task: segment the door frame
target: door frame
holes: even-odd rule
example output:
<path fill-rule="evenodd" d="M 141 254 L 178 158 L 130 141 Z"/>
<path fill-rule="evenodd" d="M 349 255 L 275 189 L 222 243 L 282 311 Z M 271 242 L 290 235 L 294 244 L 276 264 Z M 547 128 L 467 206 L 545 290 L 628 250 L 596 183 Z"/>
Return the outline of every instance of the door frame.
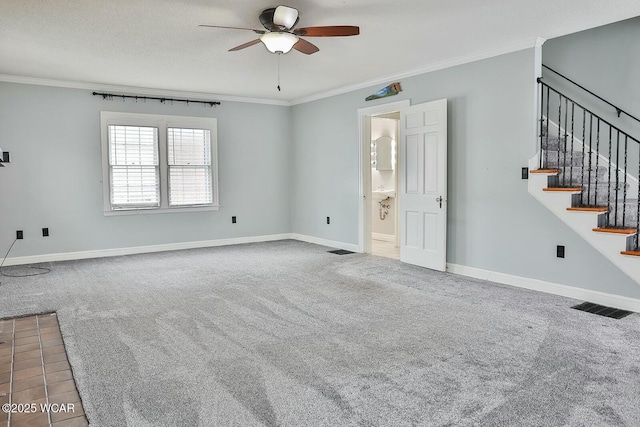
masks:
<path fill-rule="evenodd" d="M 371 216 L 372 206 L 371 165 L 371 117 L 377 115 L 390 113 L 399 111 L 401 112 L 410 106 L 410 100 L 406 99 L 400 101 L 382 104 L 370 107 L 361 108 L 357 110 L 358 116 L 359 166 L 359 231 L 358 252 L 365 253 L 371 253 L 372 240 L 371 236 L 372 230 L 372 221 Z M 400 173 L 399 166 L 399 162 L 397 162 L 396 173 L 398 177 Z M 399 225 L 400 218 L 397 218 L 397 228 Z M 401 141 L 396 141 L 397 145 Z"/>

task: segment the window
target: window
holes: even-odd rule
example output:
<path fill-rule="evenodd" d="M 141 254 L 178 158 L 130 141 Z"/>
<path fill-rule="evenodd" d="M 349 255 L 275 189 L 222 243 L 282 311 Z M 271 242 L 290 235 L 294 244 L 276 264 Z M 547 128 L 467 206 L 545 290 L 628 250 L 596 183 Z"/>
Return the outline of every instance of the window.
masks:
<path fill-rule="evenodd" d="M 160 203 L 159 157 L 158 148 L 158 129 L 153 127 L 109 125 L 108 130 L 109 152 L 109 175 L 111 186 L 111 208 L 116 209 L 122 209 L 152 207 L 158 207 Z"/>
<path fill-rule="evenodd" d="M 211 204 L 211 174 L 210 129 L 191 129 L 169 128 L 167 140 L 168 147 L 169 183 L 169 205 L 174 206 L 205 204 Z"/>
<path fill-rule="evenodd" d="M 218 210 L 217 179 L 217 119 L 107 112 L 101 112 L 103 171 L 104 209 L 105 215 L 170 212 L 178 210 Z"/>

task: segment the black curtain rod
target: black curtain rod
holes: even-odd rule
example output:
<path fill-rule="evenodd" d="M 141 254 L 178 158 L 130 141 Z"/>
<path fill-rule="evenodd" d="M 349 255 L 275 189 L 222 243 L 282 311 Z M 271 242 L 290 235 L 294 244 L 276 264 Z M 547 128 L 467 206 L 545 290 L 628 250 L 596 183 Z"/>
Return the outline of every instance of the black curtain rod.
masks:
<path fill-rule="evenodd" d="M 93 92 L 92 95 L 97 96 L 102 96 L 104 100 L 112 100 L 115 98 L 123 98 L 123 102 L 126 99 L 145 100 L 157 100 L 162 103 L 166 103 L 167 101 L 174 102 L 183 102 L 187 104 L 192 103 L 196 103 L 206 105 L 213 107 L 221 104 L 220 102 L 216 101 L 193 100 L 189 99 L 180 99 L 160 97 L 142 96 L 132 95 L 116 94 Z"/>

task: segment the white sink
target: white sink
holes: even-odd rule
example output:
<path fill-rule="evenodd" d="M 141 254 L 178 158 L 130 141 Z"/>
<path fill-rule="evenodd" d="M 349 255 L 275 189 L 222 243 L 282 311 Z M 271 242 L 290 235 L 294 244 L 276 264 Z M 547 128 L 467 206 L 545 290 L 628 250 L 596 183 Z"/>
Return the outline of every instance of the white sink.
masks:
<path fill-rule="evenodd" d="M 396 191 L 394 190 L 376 190 L 372 191 L 372 196 L 374 200 L 382 200 L 388 197 L 393 198 L 397 197 L 396 196 Z"/>

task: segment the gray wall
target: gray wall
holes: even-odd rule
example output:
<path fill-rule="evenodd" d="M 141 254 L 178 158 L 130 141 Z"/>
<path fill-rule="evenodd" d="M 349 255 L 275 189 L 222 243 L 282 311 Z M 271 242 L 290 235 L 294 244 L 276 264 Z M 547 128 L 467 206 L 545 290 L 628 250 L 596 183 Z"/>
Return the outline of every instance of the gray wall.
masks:
<path fill-rule="evenodd" d="M 16 245 L 11 256 L 18 256 L 105 249 L 291 232 L 354 244 L 358 244 L 358 108 L 409 98 L 415 104 L 445 97 L 449 99 L 449 209 L 448 262 L 633 297 L 640 298 L 640 289 L 529 195 L 525 181 L 520 179 L 520 169 L 533 153 L 535 130 L 533 116 L 534 50 L 527 50 L 401 80 L 404 91 L 396 97 L 366 103 L 363 99 L 379 86 L 290 107 L 224 102 L 218 109 L 157 103 L 107 102 L 83 90 L 0 83 L 0 146 L 12 153 L 12 164 L 0 170 L 0 245 L 9 247 L 17 229 L 25 229 L 25 239 Z M 102 202 L 99 113 L 103 110 L 218 117 L 221 211 L 213 212 L 103 217 Z M 568 256 L 563 261 L 554 257 L 556 244 L 565 244 Z M 50 227 L 52 237 L 40 238 L 41 227 Z M 231 225 L 230 216 L 237 215 L 239 224 Z M 326 225 L 326 216 L 331 216 L 332 224 Z"/>
<path fill-rule="evenodd" d="M 543 46 L 543 63 L 549 66 L 630 113 L 640 118 L 640 50 L 637 46 L 640 42 L 640 17 L 627 20 L 561 37 L 549 40 Z M 615 110 L 562 80 L 552 73 L 545 70 L 542 75 L 548 83 L 605 118 L 640 140 L 640 124 L 624 116 L 618 119 Z"/>
<path fill-rule="evenodd" d="M 11 164 L 0 170 L 0 249 L 4 252 L 14 239 L 16 230 L 23 229 L 26 237 L 14 246 L 10 256 L 21 256 L 117 248 L 284 233 L 290 232 L 290 107 L 228 102 L 214 108 L 178 103 L 165 105 L 155 101 L 140 102 L 119 100 L 105 101 L 87 91 L 31 85 L 0 83 L 0 146 L 11 154 Z M 218 118 L 219 180 L 221 210 L 205 212 L 115 216 L 105 217 L 103 213 L 102 198 L 99 114 L 100 110 L 211 117 Z M 46 238 L 41 237 L 41 227 L 49 227 L 51 236 Z M 237 216 L 238 224 L 231 225 L 231 215 Z"/>
<path fill-rule="evenodd" d="M 561 73 L 612 103 L 640 119 L 640 85 L 637 80 L 640 75 L 640 51 L 637 46 L 640 39 L 640 17 L 639 17 L 549 40 L 543 45 L 543 63 Z M 618 118 L 615 109 L 600 101 L 548 70 L 544 70 L 543 75 L 545 82 L 590 110 L 610 123 L 640 140 L 640 123 L 624 115 Z M 597 126 L 594 120 L 593 131 L 587 131 L 587 140 L 592 139 L 592 147 L 607 156 L 609 148 L 609 127 L 602 123 L 599 143 L 595 135 Z M 637 142 L 629 141 L 627 148 L 628 163 L 627 172 L 636 177 L 640 176 L 640 147 Z M 619 164 L 622 169 L 625 148 L 624 137 L 620 138 L 620 155 L 616 157 L 616 133 L 613 131 L 612 158 L 620 157 Z M 557 121 L 557 97 L 551 97 L 551 120 Z M 579 111 L 576 115 L 577 120 L 576 135 L 581 140 L 582 115 Z M 588 114 L 586 129 L 590 128 Z"/>
<path fill-rule="evenodd" d="M 640 288 L 529 195 L 526 181 L 520 179 L 520 169 L 534 153 L 535 123 L 533 114 L 534 96 L 534 50 L 530 49 L 401 80 L 403 92 L 395 97 L 366 103 L 364 98 L 380 88 L 373 87 L 295 106 L 292 113 L 293 147 L 292 229 L 294 233 L 358 244 L 358 134 L 357 109 L 408 98 L 413 105 L 445 97 L 449 99 L 448 152 L 449 217 L 447 262 L 457 264 L 638 298 Z M 554 253 L 558 244 L 566 245 L 566 259 L 557 259 Z M 332 216 L 332 225 L 326 225 L 325 216 Z"/>

